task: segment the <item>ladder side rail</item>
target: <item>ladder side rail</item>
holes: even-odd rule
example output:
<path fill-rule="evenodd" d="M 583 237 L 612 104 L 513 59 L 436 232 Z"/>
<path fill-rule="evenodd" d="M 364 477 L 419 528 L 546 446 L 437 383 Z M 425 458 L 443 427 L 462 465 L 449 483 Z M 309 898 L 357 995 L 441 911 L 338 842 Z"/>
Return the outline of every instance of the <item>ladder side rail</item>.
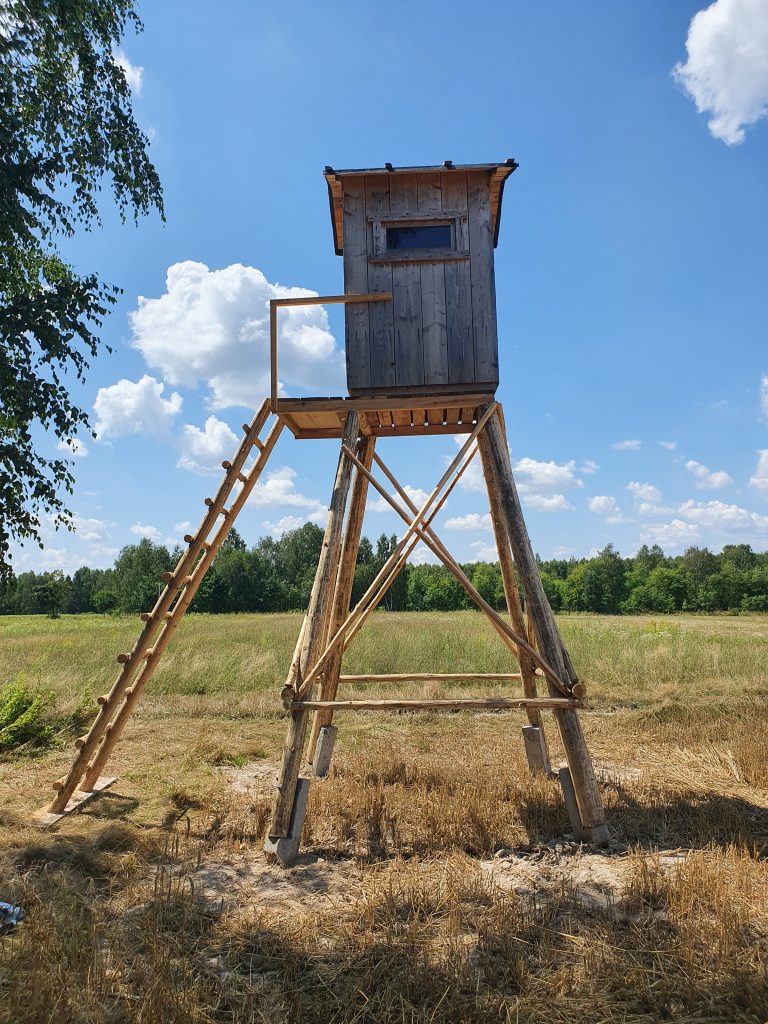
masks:
<path fill-rule="evenodd" d="M 123 665 L 120 673 L 91 728 L 81 742 L 78 754 L 69 772 L 60 782 L 57 795 L 50 808 L 52 813 L 62 813 L 84 774 L 91 780 L 94 774 L 88 768 L 88 764 L 99 744 L 122 712 L 118 705 L 129 689 L 141 688 L 146 683 L 148 666 L 150 676 L 157 661 L 154 655 L 183 600 L 178 587 L 168 584 L 159 599 L 152 614 L 154 618 L 146 623 L 130 657 Z M 282 421 L 277 421 L 248 478 L 250 486 L 245 483 L 232 508 L 232 513 L 224 521 L 217 537 L 226 528 L 217 545 L 223 541 L 245 499 L 240 500 L 244 492 L 250 493 L 282 428 Z M 196 576 L 204 561 L 206 572 L 219 547 L 205 545 L 204 554 L 193 570 L 193 578 L 199 579 L 190 596 L 190 602 L 202 576 Z M 201 538 L 198 545 L 190 545 L 190 550 L 179 562 L 191 565 L 189 554 L 196 546 L 195 556 L 203 550 L 204 544 Z M 262 407 L 254 423 L 261 418 L 261 426 L 270 412 Z M 153 646 L 149 646 L 159 625 L 162 629 Z M 190 590 L 190 583 L 183 584 L 184 595 Z M 179 619 L 188 605 L 188 601 L 178 615 Z M 217 510 L 211 517 L 211 522 L 219 515 Z M 138 672 L 131 687 L 131 677 Z M 214 510 L 213 504 L 205 521 Z M 140 649 L 142 658 L 136 657 Z M 159 649 L 164 649 L 167 639 Z M 168 639 L 175 628 L 174 624 Z"/>

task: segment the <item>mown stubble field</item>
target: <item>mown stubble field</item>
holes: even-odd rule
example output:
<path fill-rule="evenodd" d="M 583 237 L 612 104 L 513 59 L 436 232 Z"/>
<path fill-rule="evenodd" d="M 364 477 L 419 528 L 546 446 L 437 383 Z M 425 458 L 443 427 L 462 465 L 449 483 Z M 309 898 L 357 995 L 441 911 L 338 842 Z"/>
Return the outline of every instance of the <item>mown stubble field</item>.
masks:
<path fill-rule="evenodd" d="M 573 843 L 557 783 L 528 776 L 520 736 L 523 713 L 338 715 L 339 741 L 331 775 L 312 789 L 302 861 L 288 872 L 266 864 L 261 849 L 285 724 L 278 696 L 300 623 L 300 615 L 191 617 L 183 625 L 114 756 L 114 790 L 48 833 L 26 823 L 72 760 L 72 743 L 0 760 L 0 900 L 22 903 L 26 923 L 0 942 L 0 1022 L 322 1022 L 715 1022 L 768 1021 L 768 617 L 562 617 L 561 629 L 590 697 L 583 719 L 608 813 L 612 847 L 603 852 Z M 0 619 L 2 682 L 17 680 L 56 691 L 58 712 L 68 713 L 110 687 L 117 653 L 130 648 L 138 628 L 133 619 L 85 617 Z M 347 672 L 510 671 L 509 655 L 478 613 L 376 615 L 347 654 Z M 447 696 L 461 688 L 411 684 L 385 694 Z M 553 721 L 546 718 L 553 763 L 562 760 Z"/>

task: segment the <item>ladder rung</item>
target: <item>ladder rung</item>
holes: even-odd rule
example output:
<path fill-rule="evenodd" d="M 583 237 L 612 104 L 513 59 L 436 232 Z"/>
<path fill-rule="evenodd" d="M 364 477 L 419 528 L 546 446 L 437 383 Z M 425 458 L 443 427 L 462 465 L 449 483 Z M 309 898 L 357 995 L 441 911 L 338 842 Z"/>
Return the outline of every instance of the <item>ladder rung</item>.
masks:
<path fill-rule="evenodd" d="M 85 744 L 87 740 L 87 736 L 81 736 L 74 741 L 74 745 L 77 749 L 81 749 Z"/>
<path fill-rule="evenodd" d="M 188 575 L 181 578 L 179 582 L 179 586 L 185 586 L 191 583 L 193 579 L 193 575 Z"/>
<path fill-rule="evenodd" d="M 222 508 L 220 511 L 220 515 L 225 518 L 227 518 L 231 515 L 231 511 L 230 509 Z"/>
<path fill-rule="evenodd" d="M 195 535 L 189 534 L 185 534 L 183 540 L 184 538 L 185 543 L 189 544 L 193 544 L 197 539 Z"/>
<path fill-rule="evenodd" d="M 172 583 L 174 580 L 174 573 L 170 571 L 164 571 L 161 575 L 162 581 L 168 584 Z"/>
<path fill-rule="evenodd" d="M 96 699 L 96 703 L 101 706 L 106 705 L 109 701 L 109 695 L 99 695 Z"/>
<path fill-rule="evenodd" d="M 213 546 L 214 545 L 210 542 L 204 542 L 202 546 L 205 551 L 209 551 Z"/>
<path fill-rule="evenodd" d="M 153 617 L 152 613 L 148 612 L 143 612 L 140 616 L 141 620 L 145 622 L 151 621 Z"/>
<path fill-rule="evenodd" d="M 214 499 L 210 498 L 211 497 L 206 497 L 204 500 L 204 504 L 209 507 L 211 507 L 214 503 Z"/>
<path fill-rule="evenodd" d="M 232 468 L 232 464 L 228 459 L 227 461 L 226 459 L 222 461 L 221 465 L 224 470 L 228 471 Z"/>
<path fill-rule="evenodd" d="M 251 428 L 251 424 L 245 423 L 243 424 L 242 425 L 242 429 L 246 434 L 250 432 Z"/>
<path fill-rule="evenodd" d="M 125 664 L 130 660 L 131 656 L 129 653 L 121 653 L 117 655 L 117 662 L 121 664 Z"/>
<path fill-rule="evenodd" d="M 256 446 L 257 447 L 258 447 L 260 451 L 264 451 L 265 447 L 264 443 L 258 438 L 256 438 L 254 442 Z"/>
<path fill-rule="evenodd" d="M 248 477 L 240 471 L 237 475 L 237 479 L 241 482 L 243 483 L 247 483 L 248 481 Z"/>

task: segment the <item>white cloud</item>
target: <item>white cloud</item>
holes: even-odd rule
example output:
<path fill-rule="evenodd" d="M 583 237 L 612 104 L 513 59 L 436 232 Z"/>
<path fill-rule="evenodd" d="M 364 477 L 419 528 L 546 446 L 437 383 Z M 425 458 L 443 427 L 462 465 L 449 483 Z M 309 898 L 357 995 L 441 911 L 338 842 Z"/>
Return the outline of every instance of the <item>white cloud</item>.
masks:
<path fill-rule="evenodd" d="M 700 536 L 697 526 L 674 518 L 670 523 L 647 526 L 641 536 L 643 543 L 658 544 L 668 552 L 677 551 L 696 543 Z"/>
<path fill-rule="evenodd" d="M 76 438 L 71 438 L 67 440 L 63 439 L 57 443 L 57 450 L 64 452 L 70 457 L 83 458 L 88 456 L 89 450 L 83 442 Z"/>
<path fill-rule="evenodd" d="M 574 510 L 574 506 L 568 502 L 563 494 L 558 493 L 553 495 L 533 494 L 525 494 L 522 499 L 525 505 L 538 511 L 547 512 L 556 512 L 561 511 Z"/>
<path fill-rule="evenodd" d="M 122 69 L 128 85 L 130 89 L 136 96 L 140 95 L 143 84 L 143 76 L 144 70 L 142 66 L 133 65 L 122 50 L 118 49 L 114 54 L 115 63 Z"/>
<path fill-rule="evenodd" d="M 487 562 L 498 562 L 498 552 L 495 544 L 485 542 L 485 541 L 478 540 L 471 543 L 470 546 L 473 552 L 473 560 Z"/>
<path fill-rule="evenodd" d="M 614 525 L 624 521 L 624 516 L 614 497 L 606 495 L 599 495 L 592 498 L 588 501 L 588 508 L 596 514 L 604 516 L 607 524 Z"/>
<path fill-rule="evenodd" d="M 316 499 L 307 497 L 296 491 L 294 482 L 297 475 L 296 471 L 288 466 L 283 466 L 266 475 L 263 481 L 257 482 L 248 500 L 248 504 L 261 507 L 274 506 L 284 506 L 305 508 L 310 510 L 314 513 L 325 513 L 325 505 Z"/>
<path fill-rule="evenodd" d="M 439 564 L 440 561 L 434 553 L 430 549 L 420 542 L 415 548 L 413 552 L 408 558 L 408 562 L 413 565 L 432 564 Z"/>
<path fill-rule="evenodd" d="M 95 542 L 101 542 L 107 539 L 109 535 L 109 529 L 108 524 L 100 520 L 93 518 L 87 518 L 75 515 L 74 520 L 74 524 L 75 532 L 81 540 Z"/>
<path fill-rule="evenodd" d="M 768 374 L 764 374 L 761 378 L 760 387 L 760 402 L 761 418 L 767 422 L 768 422 Z"/>
<path fill-rule="evenodd" d="M 732 478 L 726 471 L 710 471 L 707 467 L 700 463 L 690 459 L 685 465 L 686 470 L 694 476 L 697 488 L 714 490 L 723 488 L 734 482 Z"/>
<path fill-rule="evenodd" d="M 175 534 L 181 537 L 190 532 L 192 527 L 192 521 L 182 521 L 174 524 L 173 529 Z"/>
<path fill-rule="evenodd" d="M 429 495 L 425 490 L 406 484 L 402 488 L 419 510 L 426 501 Z M 379 495 L 378 497 L 371 500 L 366 503 L 366 512 L 383 512 L 394 511 L 391 505 L 383 496 Z M 401 499 L 399 494 L 393 493 L 392 498 L 411 515 L 411 511 Z M 444 509 L 449 506 L 447 501 L 442 507 Z"/>
<path fill-rule="evenodd" d="M 634 496 L 636 501 L 649 502 L 657 502 L 661 499 L 661 494 L 658 488 L 648 483 L 643 483 L 632 481 L 627 484 L 627 488 Z"/>
<path fill-rule="evenodd" d="M 289 515 L 283 517 L 276 522 L 264 521 L 262 525 L 276 540 L 286 533 L 300 528 L 306 521 L 303 517 L 297 516 Z"/>
<path fill-rule="evenodd" d="M 644 517 L 663 515 L 667 515 L 672 513 L 676 510 L 671 507 L 665 506 L 653 501 L 639 501 L 634 508 L 637 514 Z"/>
<path fill-rule="evenodd" d="M 489 512 L 483 515 L 473 512 L 463 516 L 451 518 L 445 521 L 444 526 L 447 529 L 451 529 L 467 531 L 486 530 L 490 530 L 492 526 Z"/>
<path fill-rule="evenodd" d="M 188 261 L 171 265 L 166 274 L 166 292 L 157 299 L 139 298 L 137 310 L 131 315 L 133 342 L 149 365 L 159 370 L 171 385 L 193 387 L 202 382 L 210 388 L 210 405 L 218 409 L 236 405 L 254 406 L 269 392 L 269 299 L 281 297 L 315 296 L 317 292 L 271 284 L 259 269 L 238 264 L 212 271 L 202 263 Z M 327 314 L 321 306 L 285 307 L 279 314 L 279 376 L 282 385 L 311 389 L 313 393 L 341 393 L 344 385 L 344 358 L 328 328 Z"/>
<path fill-rule="evenodd" d="M 673 76 L 695 103 L 698 112 L 711 114 L 708 126 L 712 136 L 732 146 L 744 142 L 744 128 L 768 116 L 768 13 L 765 0 L 717 0 L 692 18 L 686 42 L 687 62 L 675 65 Z"/>
<path fill-rule="evenodd" d="M 513 471 L 518 489 L 521 495 L 580 487 L 584 486 L 582 481 L 575 475 L 575 460 L 562 464 L 558 464 L 554 461 L 542 462 L 529 458 L 523 458 L 513 465 Z"/>
<path fill-rule="evenodd" d="M 208 417 L 202 430 L 190 424 L 183 425 L 181 439 L 182 452 L 177 465 L 181 468 L 203 474 L 221 474 L 221 461 L 228 455 L 232 457 L 237 450 L 239 439 L 227 424 L 213 416 Z"/>
<path fill-rule="evenodd" d="M 749 482 L 750 486 L 762 492 L 768 494 L 768 449 L 759 449 L 757 453 L 758 455 L 758 461 L 754 472 Z"/>
<path fill-rule="evenodd" d="M 621 512 L 614 497 L 605 495 L 597 495 L 588 500 L 588 506 L 591 511 L 600 515 L 614 515 Z"/>
<path fill-rule="evenodd" d="M 160 530 L 153 526 L 137 523 L 130 526 L 130 532 L 141 539 L 148 539 L 154 543 L 161 543 L 163 540 L 163 535 Z"/>
<path fill-rule="evenodd" d="M 716 527 L 728 533 L 748 534 L 754 537 L 768 537 L 768 517 L 748 510 L 734 504 L 727 504 L 720 501 L 699 502 L 688 500 L 680 506 L 678 512 L 686 519 L 701 527 L 712 528 Z"/>
<path fill-rule="evenodd" d="M 640 450 L 642 443 L 640 440 L 634 440 L 630 439 L 616 442 L 611 445 L 612 449 L 619 451 L 631 450 L 632 451 Z"/>
<path fill-rule="evenodd" d="M 657 443 L 662 447 L 668 450 L 675 450 L 678 445 L 678 441 L 658 441 Z"/>
<path fill-rule="evenodd" d="M 589 475 L 593 474 L 599 470 L 599 466 L 595 460 L 586 460 L 579 468 L 579 472 Z"/>
<path fill-rule="evenodd" d="M 102 438 L 145 434 L 157 437 L 166 435 L 172 422 L 181 409 L 182 397 L 174 391 L 167 399 L 163 398 L 164 385 L 153 377 L 145 375 L 137 383 L 123 378 L 114 385 L 99 389 L 94 405 L 97 418 L 94 431 Z"/>

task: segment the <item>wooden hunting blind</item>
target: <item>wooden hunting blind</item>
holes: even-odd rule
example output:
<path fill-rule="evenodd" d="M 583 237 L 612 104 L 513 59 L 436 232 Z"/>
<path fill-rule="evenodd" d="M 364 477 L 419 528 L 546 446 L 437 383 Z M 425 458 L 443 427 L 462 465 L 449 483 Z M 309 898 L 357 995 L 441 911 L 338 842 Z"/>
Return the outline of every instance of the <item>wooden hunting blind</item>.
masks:
<path fill-rule="evenodd" d="M 349 394 L 445 394 L 477 390 L 495 392 L 498 382 L 498 352 L 494 274 L 494 249 L 498 240 L 504 182 L 518 165 L 512 159 L 500 164 L 424 167 L 326 171 L 336 254 L 343 255 L 345 293 L 392 292 L 392 303 L 346 306 L 346 350 Z"/>
<path fill-rule="evenodd" d="M 281 694 L 287 720 L 287 734 L 265 850 L 287 865 L 298 852 L 311 778 L 322 778 L 328 770 L 337 730 L 332 717 L 340 711 L 523 709 L 529 724 L 522 729 L 529 767 L 560 780 L 576 837 L 599 843 L 608 841 L 604 811 L 578 713 L 585 696 L 544 592 L 513 477 L 501 406 L 494 400 L 499 379 L 494 264 L 504 183 L 518 165 L 511 159 L 503 163 L 355 170 L 326 170 L 335 249 L 344 259 L 344 292 L 338 295 L 276 299 L 269 302 L 271 391 L 251 422 L 244 424 L 244 438 L 232 460 L 223 461 L 223 479 L 174 570 L 163 574 L 164 587 L 153 609 L 142 614 L 143 628 L 131 651 L 118 655 L 119 673 L 110 691 L 97 699 L 99 711 L 89 731 L 76 742 L 77 754 L 67 775 L 55 783 L 56 796 L 37 821 L 50 825 L 116 781 L 101 773 L 142 692 L 236 518 L 257 483 L 284 428 L 299 439 L 337 438 L 341 443 L 321 552 L 309 604 Z M 342 674 L 342 657 L 420 542 L 435 554 L 491 624 L 519 668 L 502 674 L 459 673 Z M 348 397 L 285 397 L 279 378 L 279 310 L 285 307 L 332 303 L 345 305 Z M 475 456 L 482 464 L 508 616 L 490 606 L 440 539 L 432 523 Z M 424 503 L 419 508 L 378 453 L 379 440 L 428 434 L 468 435 Z M 369 486 L 373 488 L 407 524 L 399 541 L 362 598 L 351 608 L 352 587 Z M 378 699 L 374 688 L 410 682 L 519 684 L 523 695 Z M 553 712 L 567 763 L 556 773 L 550 766 L 541 711 Z M 339 686 L 351 691 L 351 697 L 337 698 Z"/>

